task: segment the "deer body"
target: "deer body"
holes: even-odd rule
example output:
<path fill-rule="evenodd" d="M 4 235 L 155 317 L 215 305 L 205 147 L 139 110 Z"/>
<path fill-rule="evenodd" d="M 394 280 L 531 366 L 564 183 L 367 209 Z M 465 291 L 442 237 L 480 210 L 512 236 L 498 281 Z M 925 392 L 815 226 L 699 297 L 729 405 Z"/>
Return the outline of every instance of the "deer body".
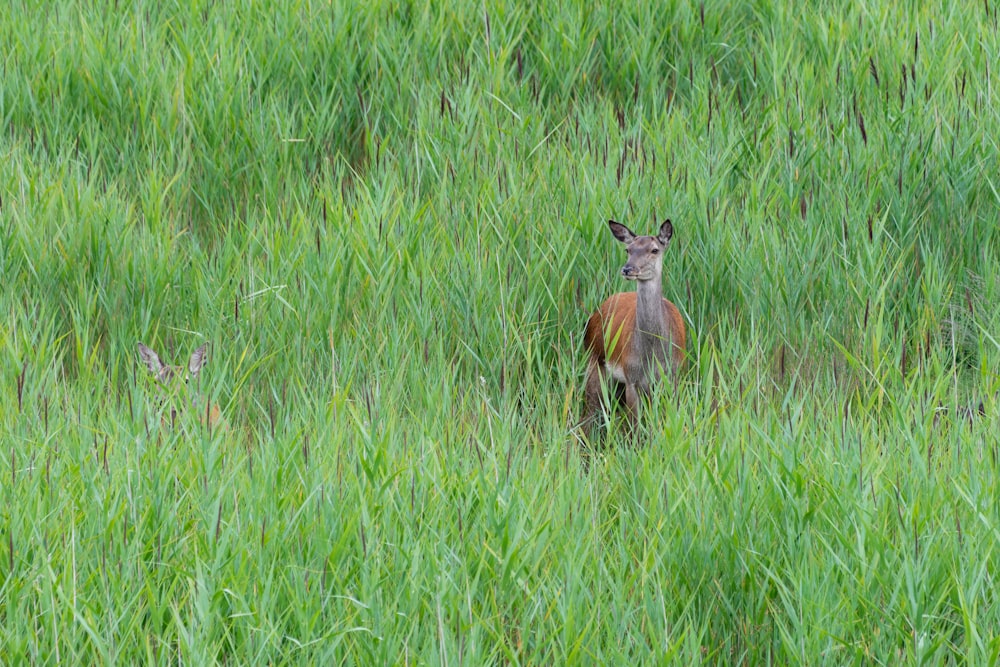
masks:
<path fill-rule="evenodd" d="M 602 386 L 606 386 L 614 400 L 627 408 L 630 423 L 634 425 L 638 417 L 639 396 L 649 395 L 652 387 L 666 372 L 677 373 L 683 365 L 686 334 L 683 320 L 677 307 L 662 296 L 662 258 L 673 232 L 671 221 L 666 220 L 656 236 L 637 236 L 621 223 L 608 221 L 613 235 L 627 246 L 629 259 L 621 271 L 624 278 L 638 282 L 636 291 L 615 294 L 606 300 L 588 320 L 584 340 L 585 348 L 589 356 L 582 424 L 594 428 L 604 406 Z"/>
<path fill-rule="evenodd" d="M 200 422 L 211 429 L 225 426 L 218 406 L 207 402 L 202 406 L 196 388 L 189 386 L 189 382 L 196 381 L 199 373 L 207 360 L 208 342 L 202 345 L 192 353 L 187 368 L 163 364 L 155 351 L 139 342 L 138 349 L 140 358 L 154 377 L 161 391 L 161 404 L 164 411 L 161 421 L 166 425 L 173 425 L 183 411 L 192 411 L 196 413 Z"/>

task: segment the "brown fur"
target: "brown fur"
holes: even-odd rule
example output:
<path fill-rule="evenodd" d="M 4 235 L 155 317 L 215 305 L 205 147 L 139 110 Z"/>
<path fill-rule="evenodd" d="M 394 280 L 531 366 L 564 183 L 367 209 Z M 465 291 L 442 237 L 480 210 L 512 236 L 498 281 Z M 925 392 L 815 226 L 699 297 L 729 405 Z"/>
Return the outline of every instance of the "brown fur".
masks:
<path fill-rule="evenodd" d="M 588 320 L 584 340 L 585 351 L 602 366 L 609 357 L 613 364 L 624 366 L 624 359 L 626 352 L 630 347 L 635 326 L 637 297 L 635 292 L 623 292 L 610 296 Z M 662 301 L 665 314 L 671 330 L 674 347 L 673 354 L 673 363 L 675 368 L 680 369 L 684 364 L 686 340 L 686 329 L 681 315 L 676 305 L 664 298 Z M 607 345 L 604 333 L 608 332 Z"/>
<path fill-rule="evenodd" d="M 682 369 L 685 358 L 686 334 L 684 323 L 678 308 L 662 296 L 661 278 L 663 255 L 673 234 L 672 224 L 667 219 L 656 236 L 637 236 L 621 223 L 608 221 L 613 235 L 627 247 L 629 258 L 621 272 L 624 278 L 637 281 L 637 291 L 618 293 L 608 298 L 588 320 L 584 338 L 584 346 L 589 358 L 581 424 L 592 434 L 603 426 L 601 415 L 609 406 L 604 405 L 606 392 L 617 406 L 626 408 L 630 429 L 638 422 L 639 397 L 650 393 L 653 384 L 660 382 L 663 375 L 669 372 L 674 376 Z M 655 310 L 658 302 L 663 312 Z"/>

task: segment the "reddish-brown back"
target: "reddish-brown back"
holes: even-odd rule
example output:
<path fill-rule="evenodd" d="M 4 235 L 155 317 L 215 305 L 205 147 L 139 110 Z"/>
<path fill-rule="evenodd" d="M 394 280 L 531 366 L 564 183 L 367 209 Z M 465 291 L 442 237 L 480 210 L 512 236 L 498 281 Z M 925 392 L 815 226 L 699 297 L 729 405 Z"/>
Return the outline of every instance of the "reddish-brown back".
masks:
<path fill-rule="evenodd" d="M 584 341 L 585 349 L 597 361 L 621 369 L 625 367 L 627 356 L 632 352 L 632 340 L 636 317 L 637 297 L 636 292 L 621 292 L 613 295 L 604 301 L 596 312 L 592 314 L 587 323 Z M 670 332 L 673 345 L 673 364 L 676 371 L 682 367 L 685 358 L 686 332 L 683 319 L 677 307 L 667 299 L 662 299 L 663 308 Z"/>

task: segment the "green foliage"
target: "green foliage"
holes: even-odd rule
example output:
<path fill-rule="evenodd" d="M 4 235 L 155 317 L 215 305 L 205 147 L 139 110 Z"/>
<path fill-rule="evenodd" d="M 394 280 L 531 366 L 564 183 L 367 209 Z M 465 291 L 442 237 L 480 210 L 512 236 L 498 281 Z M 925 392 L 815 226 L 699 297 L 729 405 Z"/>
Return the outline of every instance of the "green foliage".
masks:
<path fill-rule="evenodd" d="M 4 56 L 0 90 L 0 373 L 0 663 L 395 664 L 992 663 L 1000 654 L 996 592 L 1000 362 L 1000 256 L 996 5 L 925 7 L 917 3 L 664 2 L 650 7 L 388 2 L 220 2 L 42 3 L 22 0 L 0 17 Z M 665 259 L 665 293 L 680 307 L 689 328 L 688 370 L 654 396 L 639 450 L 614 440 L 601 456 L 584 460 L 572 432 L 582 394 L 582 330 L 588 314 L 608 293 L 628 288 L 616 275 L 622 258 L 604 223 L 612 216 L 645 233 L 670 216 L 677 231 Z M 203 340 L 212 346 L 200 393 L 221 407 L 229 428 L 204 429 L 193 414 L 165 425 L 134 348 L 141 339 L 178 364 Z"/>

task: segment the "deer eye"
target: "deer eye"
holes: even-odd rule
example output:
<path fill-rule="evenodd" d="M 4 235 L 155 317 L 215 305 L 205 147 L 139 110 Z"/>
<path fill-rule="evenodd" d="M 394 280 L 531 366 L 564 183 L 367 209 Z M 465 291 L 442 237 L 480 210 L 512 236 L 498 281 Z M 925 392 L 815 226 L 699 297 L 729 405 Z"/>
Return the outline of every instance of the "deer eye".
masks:
<path fill-rule="evenodd" d="M 654 248 L 651 250 L 652 254 L 657 254 L 659 253 L 659 249 L 658 248 Z"/>

